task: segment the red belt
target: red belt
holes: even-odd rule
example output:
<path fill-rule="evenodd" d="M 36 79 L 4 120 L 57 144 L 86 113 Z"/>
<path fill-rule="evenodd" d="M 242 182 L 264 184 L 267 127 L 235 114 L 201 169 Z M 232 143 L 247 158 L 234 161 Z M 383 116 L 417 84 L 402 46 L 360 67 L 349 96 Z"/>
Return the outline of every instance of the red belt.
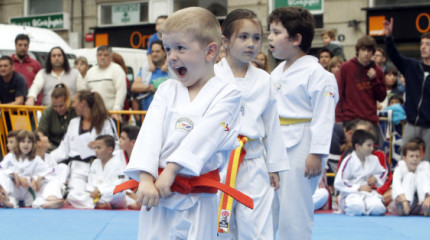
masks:
<path fill-rule="evenodd" d="M 237 190 L 226 185 L 221 183 L 220 180 L 219 171 L 217 170 L 212 171 L 197 177 L 186 177 L 178 175 L 175 178 L 175 180 L 171 187 L 171 192 L 178 192 L 182 194 L 199 193 L 216 193 L 220 190 L 225 193 L 232 197 L 247 207 L 253 209 L 254 206 L 253 201 L 250 197 Z M 129 189 L 137 188 L 140 184 L 134 180 L 130 180 L 116 186 L 113 193 L 115 194 L 122 191 Z M 159 175 L 164 169 L 159 168 Z"/>

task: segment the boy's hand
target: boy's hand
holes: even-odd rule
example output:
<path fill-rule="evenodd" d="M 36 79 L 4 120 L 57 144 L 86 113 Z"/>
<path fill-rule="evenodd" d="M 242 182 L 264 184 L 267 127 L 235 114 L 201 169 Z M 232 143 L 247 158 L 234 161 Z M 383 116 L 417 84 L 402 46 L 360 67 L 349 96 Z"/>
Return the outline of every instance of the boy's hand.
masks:
<path fill-rule="evenodd" d="M 171 193 L 170 189 L 174 181 L 177 174 L 182 167 L 179 165 L 175 163 L 168 163 L 162 173 L 160 174 L 155 183 L 156 188 L 158 189 L 159 193 L 162 198 L 168 197 Z"/>
<path fill-rule="evenodd" d="M 19 179 L 20 185 L 24 188 L 29 188 L 31 185 L 29 181 L 28 182 L 27 178 L 23 177 L 18 177 Z"/>
<path fill-rule="evenodd" d="M 388 37 L 392 36 L 393 28 L 393 18 L 390 18 L 390 22 L 389 23 L 386 19 L 383 23 L 384 27 L 384 32 L 386 37 Z"/>
<path fill-rule="evenodd" d="M 371 176 L 367 181 L 367 182 L 370 187 L 375 186 L 375 185 L 377 182 L 376 178 L 373 176 Z"/>
<path fill-rule="evenodd" d="M 318 176 L 322 171 L 322 169 L 321 156 L 319 155 L 310 153 L 306 159 L 305 164 L 305 171 L 304 176 L 309 178 L 308 179 Z"/>
<path fill-rule="evenodd" d="M 374 68 L 370 68 L 367 73 L 367 76 L 370 77 L 368 78 L 372 80 L 376 78 L 376 72 Z"/>
<path fill-rule="evenodd" d="M 143 206 L 145 206 L 147 211 L 149 211 L 151 207 L 155 207 L 158 206 L 160 196 L 159 195 L 157 188 L 155 187 L 154 180 L 151 174 L 144 172 L 143 171 L 140 175 L 140 179 L 139 186 L 137 192 L 137 201 L 142 203 Z"/>
<path fill-rule="evenodd" d="M 426 197 L 422 204 L 422 208 L 424 212 L 424 216 L 429 216 L 430 212 L 430 195 L 426 195 L 428 196 Z"/>
<path fill-rule="evenodd" d="M 271 184 L 271 187 L 273 187 L 275 191 L 279 189 L 280 185 L 280 178 L 278 173 L 276 172 L 272 173 L 269 173 L 270 180 Z"/>
<path fill-rule="evenodd" d="M 97 187 L 90 193 L 90 197 L 93 199 L 95 199 L 99 196 L 100 192 Z"/>
<path fill-rule="evenodd" d="M 362 185 L 361 187 L 360 185 L 359 191 L 370 192 L 372 191 L 372 188 L 368 185 Z"/>

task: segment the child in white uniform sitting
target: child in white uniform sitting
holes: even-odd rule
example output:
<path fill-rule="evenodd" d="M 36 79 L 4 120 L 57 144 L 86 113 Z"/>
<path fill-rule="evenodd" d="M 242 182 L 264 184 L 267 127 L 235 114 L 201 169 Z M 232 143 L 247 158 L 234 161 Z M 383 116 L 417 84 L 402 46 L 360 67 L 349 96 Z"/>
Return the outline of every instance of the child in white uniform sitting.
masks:
<path fill-rule="evenodd" d="M 392 198 L 393 198 L 399 215 L 421 214 L 422 215 L 429 216 L 430 212 L 429 210 L 430 204 L 430 165 L 428 161 L 422 161 L 420 146 L 416 143 L 412 142 L 407 142 L 402 149 L 402 161 L 400 161 L 394 171 L 392 189 Z"/>
<path fill-rule="evenodd" d="M 340 193 L 339 207 L 345 214 L 354 216 L 361 215 L 381 215 L 385 214 L 386 210 L 385 206 L 382 200 L 382 196 L 375 190 L 372 188 L 382 186 L 385 181 L 387 171 L 381 165 L 377 157 L 371 153 L 373 152 L 374 137 L 370 132 L 363 130 L 356 130 L 352 137 L 352 143 L 354 150 L 351 155 L 347 157 L 342 163 L 339 168 L 334 183 L 335 187 Z"/>
<path fill-rule="evenodd" d="M 97 159 L 95 159 L 91 165 L 88 180 L 86 187 L 85 198 L 74 198 L 73 195 L 68 197 L 68 201 L 74 206 L 81 208 L 112 209 L 120 209 L 126 207 L 125 193 L 121 192 L 116 194 L 112 194 L 115 186 L 123 182 L 125 178 L 123 172 L 125 165 L 122 160 L 118 155 L 112 155 L 115 147 L 115 139 L 110 135 L 101 135 L 96 138 L 94 145 Z"/>

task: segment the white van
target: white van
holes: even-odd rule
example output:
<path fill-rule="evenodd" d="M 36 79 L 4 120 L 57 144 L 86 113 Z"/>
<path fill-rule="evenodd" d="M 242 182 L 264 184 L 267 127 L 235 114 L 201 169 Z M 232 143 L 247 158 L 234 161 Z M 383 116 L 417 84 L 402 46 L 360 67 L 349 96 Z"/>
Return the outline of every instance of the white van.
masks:
<path fill-rule="evenodd" d="M 120 54 L 123 58 L 125 62 L 128 71 L 127 76 L 131 84 L 139 72 L 140 68 L 147 63 L 147 51 L 142 49 L 125 48 L 117 47 L 112 47 L 112 51 Z M 74 49 L 73 52 L 77 57 L 83 56 L 86 57 L 90 66 L 94 66 L 97 65 L 97 58 L 96 56 L 97 52 L 97 48 L 83 48 L 81 49 Z"/>
<path fill-rule="evenodd" d="M 60 36 L 51 30 L 42 28 L 31 27 L 27 26 L 13 25 L 0 24 L 0 56 L 5 55 L 9 56 L 15 53 L 15 39 L 18 34 L 26 34 L 30 37 L 29 54 L 31 57 L 36 59 L 44 66 L 49 53 L 52 48 L 58 46 L 62 48 L 68 57 L 70 63 L 74 63 L 75 56 L 73 53 L 72 49 Z"/>

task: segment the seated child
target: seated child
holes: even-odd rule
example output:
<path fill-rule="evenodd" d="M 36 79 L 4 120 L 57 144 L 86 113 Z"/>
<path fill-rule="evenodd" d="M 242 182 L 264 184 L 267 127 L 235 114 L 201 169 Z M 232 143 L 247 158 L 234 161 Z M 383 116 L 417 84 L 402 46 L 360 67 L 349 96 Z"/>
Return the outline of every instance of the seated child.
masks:
<path fill-rule="evenodd" d="M 43 204 L 41 203 L 34 203 L 33 206 L 44 208 L 61 208 L 64 204 L 63 196 L 61 190 L 62 186 L 66 183 L 69 171 L 67 164 L 59 164 L 51 158 L 49 153 L 46 153 L 51 146 L 48 138 L 43 133 L 39 131 L 35 131 L 34 134 L 36 138 L 36 142 L 37 148 L 36 153 L 43 161 L 49 165 L 49 167 L 54 169 L 54 173 L 52 175 L 49 179 L 43 193 L 43 199 L 47 202 Z"/>
<path fill-rule="evenodd" d="M 26 130 L 20 130 L 16 137 L 16 144 L 14 144 L 12 152 L 8 153 L 0 164 L 0 167 L 7 176 L 6 178 L 2 177 L 2 187 L 7 191 L 8 191 L 10 203 L 15 207 L 20 206 L 30 206 L 37 207 L 44 204 L 45 200 L 42 194 L 47 182 L 45 177 L 49 178 L 49 175 L 53 173 L 53 169 L 48 166 L 40 157 L 36 155 L 36 140 L 34 134 Z"/>
<path fill-rule="evenodd" d="M 136 126 L 128 125 L 126 125 L 122 127 L 119 141 L 119 146 L 121 150 L 119 154 L 125 165 L 127 165 L 140 130 L 140 127 Z M 126 199 L 128 208 L 134 210 L 140 210 L 141 206 L 141 205 L 137 200 L 137 196 L 134 191 L 128 190 L 126 192 Z M 126 180 L 128 180 L 128 178 L 126 175 Z"/>
<path fill-rule="evenodd" d="M 13 130 L 8 133 L 7 140 L 7 148 L 9 153 L 13 152 L 14 147 L 17 142 L 16 137 L 20 131 L 21 130 Z"/>
<path fill-rule="evenodd" d="M 394 171 L 392 190 L 392 197 L 394 200 L 398 215 L 404 215 L 417 214 L 426 216 L 430 216 L 430 165 L 428 161 L 422 161 L 420 145 L 414 142 L 408 142 L 403 146 L 402 153 L 402 161 L 400 161 Z"/>
<path fill-rule="evenodd" d="M 115 147 L 115 139 L 110 135 L 101 135 L 96 138 L 94 145 L 97 159 L 94 160 L 91 165 L 86 190 L 83 195 L 69 195 L 68 200 L 74 207 L 81 208 L 112 209 L 120 209 L 126 206 L 125 194 L 123 192 L 115 194 L 113 192 L 115 186 L 123 182 L 125 178 L 123 172 L 125 165 L 121 158 L 117 155 L 112 155 Z"/>
<path fill-rule="evenodd" d="M 334 186 L 340 193 L 339 208 L 345 214 L 354 216 L 361 215 L 383 215 L 386 211 L 381 195 L 377 191 L 372 189 L 373 186 L 379 187 L 384 184 L 387 173 L 386 169 L 383 168 L 379 162 L 378 157 L 372 155 L 374 140 L 374 135 L 364 130 L 356 130 L 352 137 L 352 143 L 354 150 L 352 154 L 343 161 L 336 176 Z"/>

